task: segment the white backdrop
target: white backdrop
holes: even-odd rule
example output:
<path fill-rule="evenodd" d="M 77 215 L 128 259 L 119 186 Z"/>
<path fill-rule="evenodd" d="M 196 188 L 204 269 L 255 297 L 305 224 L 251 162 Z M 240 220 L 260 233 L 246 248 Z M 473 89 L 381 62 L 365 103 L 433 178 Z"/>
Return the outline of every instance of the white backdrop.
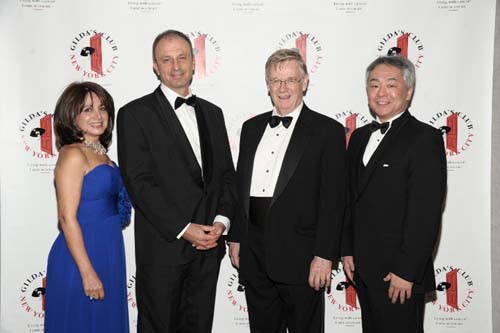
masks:
<path fill-rule="evenodd" d="M 66 85 L 75 80 L 92 80 L 105 86 L 114 97 L 117 109 L 129 101 L 152 91 L 158 83 L 151 69 L 151 44 L 158 32 L 172 28 L 188 33 L 198 47 L 197 62 L 206 66 L 199 67 L 192 88 L 195 93 L 223 107 L 235 161 L 238 154 L 239 131 L 243 120 L 271 108 L 264 81 L 264 62 L 271 52 L 280 47 L 298 47 L 306 56 L 312 80 L 305 101 L 311 108 L 330 116 L 351 128 L 370 122 L 364 89 L 364 69 L 370 61 L 397 45 L 403 34 L 408 33 L 407 56 L 417 64 L 417 88 L 411 111 L 416 117 L 437 127 L 448 125 L 452 130 L 446 137 L 449 176 L 447 200 L 440 243 L 435 262 L 437 282 L 449 282 L 452 288 L 437 293 L 437 300 L 426 305 L 426 332 L 491 332 L 490 197 L 491 107 L 495 0 L 356 0 L 352 1 L 316 0 L 234 0 L 169 2 L 165 0 L 119 1 L 5 0 L 0 2 L 0 114 L 1 152 L 0 197 L 1 271 L 0 332 L 43 332 L 43 281 L 48 251 L 58 232 L 52 172 L 57 156 L 50 130 L 41 137 L 30 135 L 34 128 L 49 128 L 56 100 Z M 237 283 L 237 273 L 225 258 L 221 269 L 213 332 L 248 332 L 248 320 L 244 295 Z M 326 298 L 326 332 L 360 332 L 360 312 L 351 292 L 333 290 Z M 125 232 L 128 261 L 128 284 L 131 327 L 135 327 L 135 314 L 133 228 L 129 227 Z M 81 56 L 80 51 L 101 33 L 102 59 Z M 334 271 L 334 287 L 344 279 L 343 271 Z M 112 144 L 111 157 L 116 160 L 116 144 Z"/>

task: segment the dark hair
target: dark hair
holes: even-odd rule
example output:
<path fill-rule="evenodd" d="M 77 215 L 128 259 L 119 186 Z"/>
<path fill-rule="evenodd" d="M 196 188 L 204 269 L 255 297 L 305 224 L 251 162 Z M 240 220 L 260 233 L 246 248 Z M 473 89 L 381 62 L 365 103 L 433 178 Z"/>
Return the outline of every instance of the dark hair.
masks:
<path fill-rule="evenodd" d="M 111 142 L 114 123 L 114 103 L 112 97 L 104 88 L 97 84 L 92 82 L 73 82 L 65 89 L 57 101 L 54 113 L 54 130 L 56 138 L 56 145 L 58 149 L 68 144 L 77 143 L 84 141 L 83 133 L 76 124 L 76 117 L 82 112 L 86 98 L 89 94 L 93 93 L 97 96 L 104 107 L 108 115 L 108 125 L 105 131 L 99 138 L 100 143 L 107 149 Z"/>
<path fill-rule="evenodd" d="M 179 31 L 170 29 L 163 32 L 156 36 L 156 37 L 153 43 L 152 50 L 153 61 L 155 61 L 155 50 L 158 43 L 163 39 L 165 39 L 175 37 L 181 38 L 187 42 L 190 48 L 191 56 L 194 57 L 193 47 L 189 38 L 187 35 Z"/>

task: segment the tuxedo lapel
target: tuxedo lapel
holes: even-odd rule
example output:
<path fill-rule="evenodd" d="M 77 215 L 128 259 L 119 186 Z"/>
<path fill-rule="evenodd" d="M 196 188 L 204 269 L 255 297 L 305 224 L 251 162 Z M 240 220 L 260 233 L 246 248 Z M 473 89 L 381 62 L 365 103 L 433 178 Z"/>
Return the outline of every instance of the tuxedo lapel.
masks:
<path fill-rule="evenodd" d="M 365 166 L 363 164 L 363 156 L 368 142 L 371 134 L 371 132 L 367 125 L 364 127 L 359 129 L 359 139 L 355 143 L 352 139 L 349 144 L 354 146 L 349 148 L 349 150 L 352 150 L 352 158 L 350 161 L 354 166 L 350 168 L 351 176 L 351 182 L 353 182 L 350 186 L 357 194 L 360 182 L 365 170 Z"/>
<path fill-rule="evenodd" d="M 246 160 L 246 164 L 244 167 L 244 179 L 242 184 L 245 201 L 244 206 L 245 211 L 247 218 L 249 213 L 249 204 L 251 185 L 253 169 L 256 151 L 259 144 L 261 140 L 265 130 L 268 123 L 268 119 L 271 115 L 271 111 L 262 116 L 256 121 L 255 128 L 251 129 L 247 131 L 249 137 L 248 140 L 248 147 L 246 147 L 245 151 L 239 153 L 241 154 L 245 153 L 247 157 Z"/>
<path fill-rule="evenodd" d="M 358 195 L 361 195 L 364 190 L 369 182 L 374 171 L 377 167 L 381 158 L 385 152 L 392 144 L 397 137 L 399 132 L 404 126 L 410 118 L 410 114 L 407 110 L 406 112 L 393 122 L 390 129 L 384 137 L 379 145 L 371 157 L 362 175 L 359 187 Z M 361 154 L 361 164 L 362 162 L 362 158 L 363 154 Z M 363 151 L 364 154 L 364 148 Z"/>
<path fill-rule="evenodd" d="M 310 110 L 304 105 L 296 124 L 286 151 L 278 178 L 273 196 L 271 205 L 275 203 L 284 190 L 295 171 L 306 147 L 309 141 L 311 133 L 309 123 Z"/>
<path fill-rule="evenodd" d="M 208 118 L 207 112 L 201 107 L 201 103 L 197 102 L 194 108 L 195 108 L 196 117 L 198 128 L 200 144 L 202 158 L 203 176 L 204 185 L 208 185 L 211 179 L 211 173 L 213 169 L 213 149 L 212 149 L 214 142 L 212 136 L 213 132 L 209 130 L 216 124 L 212 124 L 209 116 Z"/>
<path fill-rule="evenodd" d="M 160 107 L 154 109 L 158 114 L 160 119 L 164 122 L 167 131 L 176 143 L 174 146 L 178 148 L 185 161 L 188 168 L 194 179 L 201 178 L 201 169 L 196 159 L 194 152 L 184 131 L 180 122 L 170 104 L 159 87 L 155 91 L 155 96 Z"/>

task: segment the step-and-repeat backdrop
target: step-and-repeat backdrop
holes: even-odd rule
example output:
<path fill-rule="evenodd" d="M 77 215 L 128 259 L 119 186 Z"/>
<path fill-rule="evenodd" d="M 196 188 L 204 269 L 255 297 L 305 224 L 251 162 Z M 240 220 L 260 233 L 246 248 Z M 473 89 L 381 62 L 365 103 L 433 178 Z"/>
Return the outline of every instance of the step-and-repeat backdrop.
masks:
<path fill-rule="evenodd" d="M 347 133 L 371 121 L 364 89 L 364 69 L 376 57 L 397 48 L 417 66 L 417 88 L 411 111 L 420 120 L 443 130 L 448 160 L 449 183 L 440 242 L 435 261 L 435 273 L 438 285 L 437 298 L 426 305 L 426 332 L 491 332 L 490 229 L 490 174 L 492 78 L 495 0 L 248 0 L 187 1 L 147 0 L 70 1 L 56 0 L 2 0 L 0 4 L 0 59 L 1 211 L 1 332 L 42 332 L 44 316 L 43 301 L 47 254 L 58 232 L 53 172 L 57 157 L 51 125 L 55 102 L 65 86 L 74 80 L 90 80 L 105 86 L 115 99 L 117 108 L 129 101 L 152 91 L 158 84 L 152 70 L 151 45 L 155 36 L 165 29 L 178 29 L 189 35 L 196 49 L 196 74 L 192 87 L 193 92 L 221 106 L 224 111 L 234 159 L 238 156 L 239 133 L 243 120 L 272 108 L 264 82 L 264 63 L 269 54 L 279 48 L 297 48 L 307 61 L 311 82 L 305 101 L 310 107 L 346 125 Z M 248 332 L 248 318 L 243 286 L 238 284 L 238 274 L 225 257 L 221 268 L 213 332 Z M 326 296 L 326 332 L 361 332 L 359 304 L 352 286 L 346 289 L 344 272 L 340 268 L 334 272 L 332 293 Z M 132 331 L 136 324 L 135 274 L 133 228 L 124 229 L 128 264 L 128 298 Z M 81 51 L 90 46 L 99 47 L 100 57 Z M 116 141 L 111 148 L 111 156 L 116 161 Z"/>

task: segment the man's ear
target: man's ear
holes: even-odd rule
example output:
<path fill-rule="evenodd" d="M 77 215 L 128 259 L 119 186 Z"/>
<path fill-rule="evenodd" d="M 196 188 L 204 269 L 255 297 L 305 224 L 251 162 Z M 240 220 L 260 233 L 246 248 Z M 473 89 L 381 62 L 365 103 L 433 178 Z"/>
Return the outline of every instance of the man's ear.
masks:
<path fill-rule="evenodd" d="M 407 95 L 407 96 L 406 100 L 409 101 L 411 100 L 414 92 L 414 88 L 412 87 L 413 88 L 408 88 Z"/>
<path fill-rule="evenodd" d="M 160 77 L 158 67 L 156 63 L 156 61 L 154 61 L 153 64 L 153 71 L 157 78 L 160 79 Z"/>

